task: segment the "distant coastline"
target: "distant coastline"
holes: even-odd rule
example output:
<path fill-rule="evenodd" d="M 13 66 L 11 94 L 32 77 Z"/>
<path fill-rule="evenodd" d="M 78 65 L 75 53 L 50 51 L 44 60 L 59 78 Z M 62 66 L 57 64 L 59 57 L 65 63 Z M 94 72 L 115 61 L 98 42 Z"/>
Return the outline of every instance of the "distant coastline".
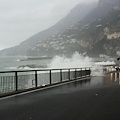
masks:
<path fill-rule="evenodd" d="M 30 68 L 34 69 L 37 68 L 47 68 L 47 65 L 43 65 L 31 64 L 27 64 L 29 65 L 24 65 L 18 66 L 18 69 L 24 69 L 27 68 L 25 69 Z"/>
<path fill-rule="evenodd" d="M 45 60 L 52 59 L 52 57 L 42 57 L 36 56 L 38 57 L 29 57 L 25 59 L 20 59 L 20 61 L 24 61 L 37 60 Z"/>

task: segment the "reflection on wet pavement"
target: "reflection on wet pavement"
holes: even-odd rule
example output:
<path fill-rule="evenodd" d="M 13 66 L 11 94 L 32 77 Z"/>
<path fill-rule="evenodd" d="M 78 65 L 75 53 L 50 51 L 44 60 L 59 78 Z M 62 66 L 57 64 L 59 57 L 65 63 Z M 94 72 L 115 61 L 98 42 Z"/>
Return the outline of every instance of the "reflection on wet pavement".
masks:
<path fill-rule="evenodd" d="M 82 89 L 88 89 L 88 88 L 101 86 L 108 85 L 119 85 L 120 83 L 120 72 L 115 72 L 107 74 L 104 76 L 100 76 L 88 78 L 86 78 L 82 80 L 83 79 L 73 82 L 69 83 L 61 87 L 55 92 L 59 93 L 58 92 L 64 93 L 68 93 L 74 91 L 76 91 Z"/>
<path fill-rule="evenodd" d="M 105 75 L 105 80 L 104 80 L 106 84 L 115 84 L 113 85 L 117 84 L 118 85 L 119 84 L 120 86 L 120 72 L 115 72 Z"/>
<path fill-rule="evenodd" d="M 69 83 L 55 87 L 49 91 L 50 90 L 48 89 L 47 89 L 49 92 L 50 95 L 50 93 L 55 94 L 67 94 L 72 92 L 76 92 L 80 90 L 89 89 L 96 87 L 100 87 L 104 86 L 108 85 L 106 86 L 113 85 L 119 85 L 120 83 L 120 73 L 118 72 L 114 72 L 112 73 L 106 74 L 102 76 L 90 77 L 82 79 L 78 79 L 77 81 L 73 81 Z"/>

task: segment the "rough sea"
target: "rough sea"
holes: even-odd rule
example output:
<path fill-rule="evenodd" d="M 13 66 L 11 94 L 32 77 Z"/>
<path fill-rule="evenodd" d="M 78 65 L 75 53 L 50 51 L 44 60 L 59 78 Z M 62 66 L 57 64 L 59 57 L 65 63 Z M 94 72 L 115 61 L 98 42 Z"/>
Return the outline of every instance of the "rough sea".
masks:
<path fill-rule="evenodd" d="M 51 61 L 46 59 L 47 60 L 24 60 L 22 59 L 27 59 L 27 57 L 23 56 L 0 56 L 0 71 L 10 71 L 19 70 L 23 70 L 21 69 L 25 70 L 28 69 L 26 70 L 30 69 L 37 69 L 37 68 L 38 65 L 38 68 L 42 68 L 47 66 L 47 64 Z M 35 65 L 37 67 L 35 68 L 33 68 Z M 30 67 L 32 66 L 32 68 Z"/>

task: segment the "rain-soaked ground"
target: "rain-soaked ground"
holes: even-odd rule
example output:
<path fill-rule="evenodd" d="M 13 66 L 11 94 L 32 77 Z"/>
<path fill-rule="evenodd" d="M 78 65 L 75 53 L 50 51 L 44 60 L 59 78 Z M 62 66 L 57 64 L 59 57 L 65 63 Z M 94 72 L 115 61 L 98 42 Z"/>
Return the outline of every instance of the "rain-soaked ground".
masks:
<path fill-rule="evenodd" d="M 86 78 L 58 86 L 53 87 L 46 89 L 34 92 L 29 93 L 6 98 L 4 99 L 0 99 L 0 120 L 120 120 L 120 88 L 119 83 L 120 85 L 120 73 L 118 72 L 112 72 L 114 73 L 110 73 L 103 76 L 98 76 L 94 77 Z"/>

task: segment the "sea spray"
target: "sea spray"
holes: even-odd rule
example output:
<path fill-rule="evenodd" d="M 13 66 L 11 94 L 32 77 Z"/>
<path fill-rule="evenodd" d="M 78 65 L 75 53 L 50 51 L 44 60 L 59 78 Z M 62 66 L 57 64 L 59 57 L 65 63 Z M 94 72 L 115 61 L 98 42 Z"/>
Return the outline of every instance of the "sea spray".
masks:
<path fill-rule="evenodd" d="M 93 59 L 87 56 L 85 56 L 81 54 L 80 54 L 77 52 L 75 52 L 72 56 L 71 58 L 67 58 L 66 56 L 55 56 L 51 62 L 48 66 L 48 68 L 52 69 L 57 68 L 57 69 L 68 68 L 81 68 L 90 67 L 92 71 L 90 72 L 92 72 L 91 75 L 94 76 L 99 76 L 103 75 L 103 68 L 101 66 L 97 65 L 95 65 L 95 63 Z"/>
<path fill-rule="evenodd" d="M 113 65 L 117 64 L 113 61 L 108 61 L 104 62 L 106 61 L 103 61 L 95 63 L 95 65 L 100 65 L 98 66 L 103 65 Z"/>
<path fill-rule="evenodd" d="M 66 56 L 55 56 L 51 62 L 48 66 L 50 68 L 59 68 L 57 69 L 62 68 L 79 68 L 88 67 L 92 67 L 93 61 L 91 60 L 93 59 L 87 56 L 86 57 L 81 54 L 80 54 L 77 52 L 75 52 L 72 56 L 71 58 L 67 58 Z"/>
<path fill-rule="evenodd" d="M 103 76 L 104 75 L 103 72 L 103 67 L 98 65 L 96 65 L 94 64 L 91 69 L 91 76 Z"/>

